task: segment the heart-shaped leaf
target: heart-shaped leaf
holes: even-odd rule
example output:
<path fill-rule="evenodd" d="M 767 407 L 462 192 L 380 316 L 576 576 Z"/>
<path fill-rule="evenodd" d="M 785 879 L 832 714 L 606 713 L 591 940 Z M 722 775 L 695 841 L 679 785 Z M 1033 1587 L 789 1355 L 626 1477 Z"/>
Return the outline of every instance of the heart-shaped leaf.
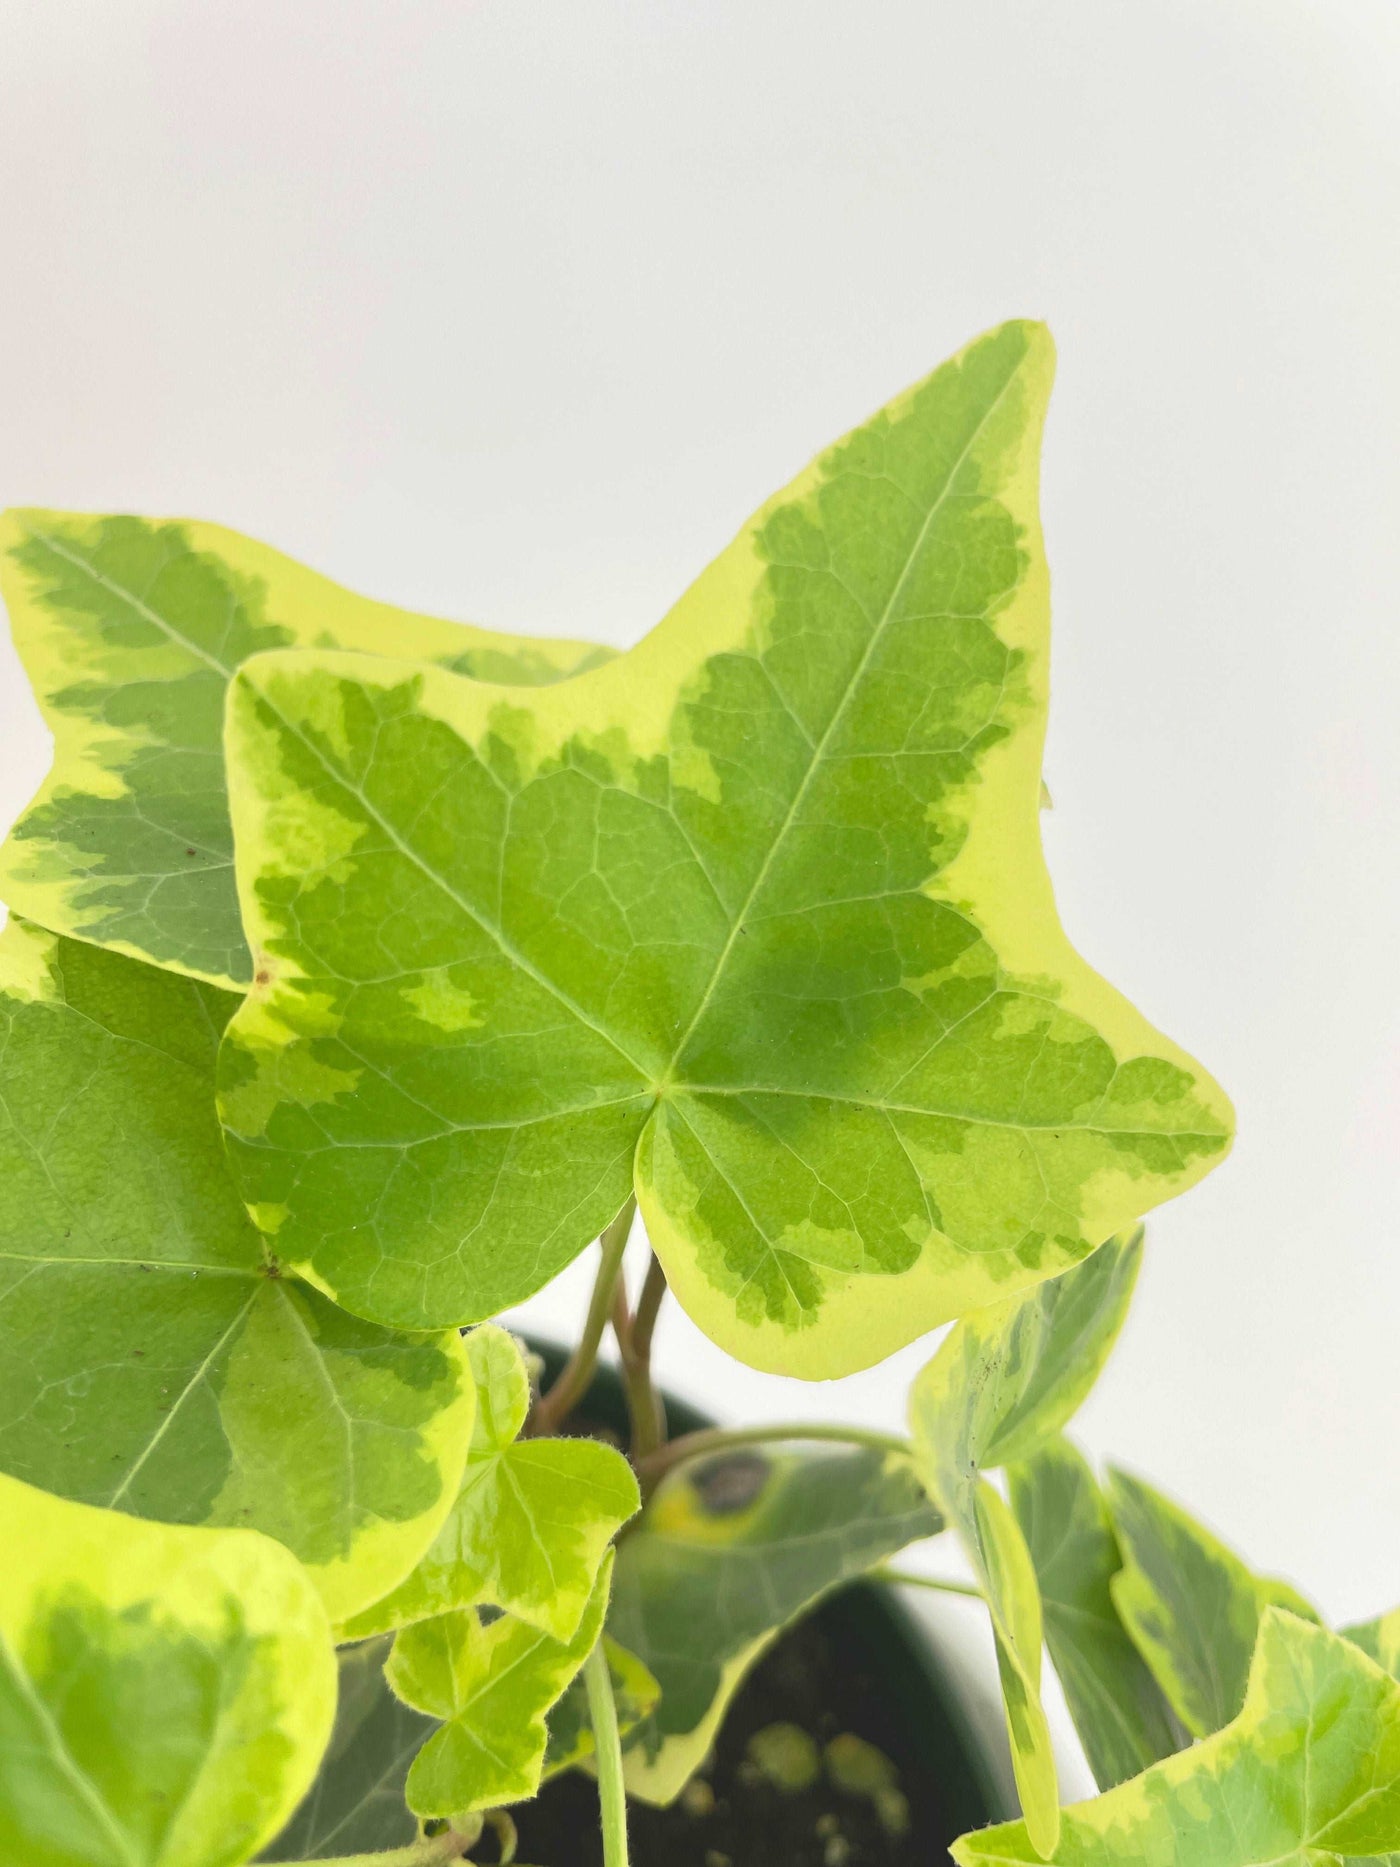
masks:
<path fill-rule="evenodd" d="M 0 517 L 0 581 L 15 640 L 55 740 L 53 770 L 0 853 L 0 898 L 43 925 L 228 986 L 246 986 L 252 970 L 239 921 L 220 739 L 225 688 L 233 671 L 250 653 L 282 646 L 333 646 L 421 659 L 498 682 L 547 682 L 608 655 L 582 644 L 522 640 L 403 612 L 353 594 L 250 539 L 213 525 L 28 510 Z"/>
<path fill-rule="evenodd" d="M 476 1609 L 460 1610 L 406 1627 L 398 1635 L 385 1673 L 396 1694 L 415 1709 L 444 1721 L 422 1749 L 407 1774 L 408 1805 L 423 1818 L 442 1818 L 529 1798 L 539 1789 L 548 1743 L 546 1716 L 578 1673 L 601 1633 L 613 1558 L 608 1555 L 586 1611 L 571 1640 L 562 1643 L 508 1614 L 486 1623 Z"/>
<path fill-rule="evenodd" d="M 1243 1703 L 1260 1622 L 1269 1606 L 1279 1606 L 1302 1618 L 1318 1619 L 1312 1607 L 1286 1582 L 1258 1575 L 1202 1525 L 1145 1483 L 1116 1470 L 1109 1475 L 1106 1495 L 1125 1566 L 1112 1582 L 1113 1599 L 1119 1614 L 1177 1716 L 1195 1737 L 1207 1736 L 1236 1718 Z"/>
<path fill-rule="evenodd" d="M 1021 322 L 991 332 L 829 452 L 759 513 L 653 633 L 627 655 L 554 687 L 509 692 L 435 671 L 316 651 L 255 657 L 233 683 L 227 740 L 239 887 L 259 981 L 228 1033 L 223 1110 L 245 1195 L 277 1225 L 278 1249 L 359 1313 L 404 1327 L 481 1320 L 533 1292 L 607 1225 L 635 1187 L 649 1234 L 681 1303 L 713 1338 L 751 1365 L 820 1378 L 867 1366 L 931 1327 L 1073 1264 L 1123 1224 L 1198 1178 L 1225 1151 L 1230 1112 L 1215 1084 L 1076 957 L 1057 922 L 1041 852 L 1039 763 L 1047 688 L 1047 599 L 1036 507 L 1037 443 L 1052 367 L 1046 334 Z"/>
<path fill-rule="evenodd" d="M 832 1589 L 943 1527 L 906 1458 L 869 1449 L 784 1447 L 729 1450 L 685 1463 L 664 1479 L 618 1550 L 608 1632 L 643 1662 L 661 1689 L 660 1703 L 634 1734 L 625 1757 L 628 1792 L 654 1804 L 670 1802 L 704 1759 L 734 1692 L 784 1626 Z"/>
<path fill-rule="evenodd" d="M 1085 1263 L 1021 1297 L 972 1314 L 957 1325 L 916 1380 L 910 1396 L 910 1418 L 918 1467 L 932 1498 L 964 1544 L 986 1596 L 992 1624 L 1017 1786 L 1029 1831 L 1043 1853 L 1053 1849 L 1058 1828 L 1059 1799 L 1054 1754 L 1040 1695 L 1043 1619 L 1035 1568 L 1016 1519 L 984 1474 L 1014 1457 L 1023 1459 L 1063 1426 L 1085 1397 L 1108 1355 L 1126 1314 L 1141 1257 L 1141 1234 L 1109 1241 Z"/>
<path fill-rule="evenodd" d="M 396 1334 L 341 1312 L 310 1286 L 278 1272 L 230 1182 L 213 1107 L 213 1067 L 219 1034 L 236 1001 L 213 987 L 12 921 L 0 936 L 0 1468 L 72 1498 L 166 1521 L 261 1528 L 287 1545 L 310 1567 L 334 1619 L 357 1612 L 395 1586 L 432 1541 L 455 1495 L 474 1415 L 472 1383 L 459 1337 Z"/>
<path fill-rule="evenodd" d="M 5 1532 L 0 1574 L 0 1857 L 8 1867 L 230 1867 L 247 1859 L 285 1820 L 309 1783 L 330 1730 L 335 1698 L 335 1660 L 325 1613 L 300 1566 L 277 1544 L 254 1533 L 171 1528 L 77 1505 L 0 1476 L 0 1515 Z"/>
<path fill-rule="evenodd" d="M 1090 1802 L 1065 1810 L 1059 1845 L 1045 1858 L 1019 1821 L 965 1836 L 951 1850 L 961 1867 L 1067 1867 L 1103 1867 L 1125 1860 L 1160 1867 L 1337 1867 L 1346 1858 L 1366 1859 L 1400 1847 L 1400 1687 L 1349 1642 L 1275 1607 L 1264 1614 L 1243 1707 L 1234 1721 L 1215 1735 Z"/>
<path fill-rule="evenodd" d="M 1041 1600 L 1046 1643 L 1094 1777 L 1101 1789 L 1110 1789 L 1184 1747 L 1185 1741 L 1161 1692 L 1125 1630 L 1114 1605 L 1110 1583 L 1123 1564 L 1107 1509 L 1089 1465 L 1070 1443 L 1057 1437 L 1040 1444 L 1026 1463 L 1012 1466 L 1007 1473 L 1012 1507 L 1035 1569 Z"/>
<path fill-rule="evenodd" d="M 350 1639 L 484 1602 L 504 1610 L 562 1641 L 572 1639 L 594 1592 L 598 1573 L 613 1537 L 640 1506 L 637 1482 L 627 1461 L 613 1448 L 586 1438 L 517 1438 L 530 1406 L 529 1378 L 517 1345 L 505 1329 L 484 1324 L 465 1339 L 477 1391 L 477 1412 L 460 1493 L 431 1547 L 399 1589 L 342 1630 Z"/>

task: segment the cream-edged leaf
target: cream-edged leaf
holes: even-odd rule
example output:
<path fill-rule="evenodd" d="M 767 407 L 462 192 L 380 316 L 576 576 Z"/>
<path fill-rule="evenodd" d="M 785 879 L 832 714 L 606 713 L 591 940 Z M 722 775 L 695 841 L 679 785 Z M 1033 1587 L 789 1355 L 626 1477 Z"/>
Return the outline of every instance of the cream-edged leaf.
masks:
<path fill-rule="evenodd" d="M 472 1331 L 465 1341 L 477 1392 L 476 1418 L 459 1495 L 429 1550 L 399 1588 L 344 1629 L 347 1638 L 396 1627 L 478 1603 L 494 1605 L 561 1641 L 571 1640 L 590 1602 L 601 1566 L 614 1536 L 641 1505 L 637 1482 L 625 1458 L 613 1448 L 587 1438 L 517 1438 L 530 1406 L 529 1379 L 517 1344 L 505 1330 L 489 1324 Z"/>
<path fill-rule="evenodd" d="M 412 614 L 357 596 L 250 538 L 204 523 L 18 509 L 0 517 L 0 584 L 15 641 L 55 740 L 52 772 L 0 851 L 0 899 L 47 927 L 228 986 L 246 986 L 253 971 L 239 921 L 220 738 L 225 689 L 234 670 L 249 654 L 278 647 L 339 647 L 426 661 L 497 682 L 546 682 L 608 657 L 584 644 L 526 640 Z"/>
<path fill-rule="evenodd" d="M 442 1818 L 532 1797 L 540 1785 L 548 1743 L 546 1717 L 575 1677 L 599 1637 L 607 1604 L 612 1556 L 603 1565 L 586 1611 L 569 1642 L 560 1642 L 512 1616 L 502 1615 L 487 1624 L 476 1609 L 460 1610 L 414 1624 L 398 1633 L 385 1675 L 396 1694 L 417 1710 L 444 1721 L 416 1757 L 407 1777 L 408 1805 L 422 1818 Z"/>
<path fill-rule="evenodd" d="M 618 1550 L 608 1631 L 645 1665 L 660 1687 L 660 1702 L 628 1740 L 625 1758 L 628 1792 L 650 1802 L 669 1803 L 704 1759 L 734 1693 L 752 1666 L 787 1624 L 829 1591 L 943 1527 L 906 1459 L 877 1451 L 793 1446 L 729 1450 L 686 1462 L 664 1479 Z"/>
<path fill-rule="evenodd" d="M 240 895 L 262 982 L 231 1026 L 223 1071 L 225 1120 L 246 1198 L 278 1215 L 278 1248 L 357 1312 L 400 1327 L 479 1321 L 535 1291 L 609 1222 L 633 1190 L 671 1286 L 699 1326 L 745 1363 L 813 1378 L 866 1367 L 933 1326 L 1061 1271 L 1219 1160 L 1229 1139 L 1229 1107 L 1213 1082 L 1077 958 L 1059 927 L 1040 848 L 1039 765 L 1048 687 L 1047 584 L 1037 517 L 1037 451 L 1052 362 L 1044 330 L 1015 322 L 991 332 L 830 450 L 764 507 L 643 643 L 610 663 L 548 688 L 506 690 L 431 669 L 308 650 L 254 656 L 233 683 L 227 737 Z"/>
<path fill-rule="evenodd" d="M 1012 1458 L 1023 1458 L 1059 1431 L 1085 1397 L 1112 1347 L 1127 1311 L 1142 1249 L 1140 1235 L 1111 1240 L 1079 1266 L 1017 1298 L 975 1312 L 957 1324 L 911 1388 L 909 1412 L 917 1466 L 932 1498 L 964 1544 L 988 1600 L 1015 1773 L 1023 1811 L 1036 1844 L 1048 1853 L 1058 1828 L 1058 1792 L 1053 1748 L 1040 1696 L 1043 1624 L 1035 1567 L 1016 1518 L 983 1474 Z"/>
<path fill-rule="evenodd" d="M 311 1286 L 281 1274 L 230 1183 L 213 1104 L 213 1065 L 220 1031 L 236 1001 L 211 986 L 12 920 L 0 935 L 0 1469 L 74 1499 L 161 1521 L 259 1528 L 286 1544 L 309 1567 L 334 1620 L 357 1612 L 396 1586 L 431 1542 L 455 1496 L 472 1426 L 474 1385 L 457 1335 L 395 1333 L 342 1312 Z"/>
<path fill-rule="evenodd" d="M 1033 1846 L 1022 1822 L 965 1835 L 951 1850 L 959 1867 L 1099 1867 L 1132 1861 L 1142 1867 L 1338 1867 L 1343 1860 L 1372 1858 L 1400 1846 L 1400 1687 L 1349 1642 L 1276 1607 L 1265 1612 L 1243 1705 L 1236 1719 L 1215 1735 L 1097 1798 L 1065 1810 L 1058 1846 L 1047 1856 Z"/>
<path fill-rule="evenodd" d="M 1039 1445 L 1030 1459 L 1007 1470 L 1010 1501 L 1037 1575 L 1047 1647 L 1095 1780 L 1101 1789 L 1112 1788 L 1183 1747 L 1187 1740 L 1175 1722 L 1165 1698 L 1125 1630 L 1112 1600 L 1111 1581 L 1123 1564 L 1106 1505 L 1087 1462 L 1069 1442 L 1057 1437 Z"/>
<path fill-rule="evenodd" d="M 331 1728 L 335 1699 L 335 1662 L 326 1615 L 302 1568 L 279 1545 L 255 1533 L 166 1527 L 77 1505 L 0 1476 L 0 1857 L 8 1867 L 237 1867 L 279 1828 L 310 1782 Z"/>
<path fill-rule="evenodd" d="M 1234 1719 L 1243 1703 L 1259 1626 L 1269 1606 L 1279 1606 L 1302 1618 L 1317 1619 L 1313 1608 L 1286 1582 L 1257 1575 L 1232 1551 L 1181 1508 L 1138 1479 L 1116 1471 L 1109 1475 L 1105 1493 L 1125 1566 L 1112 1582 L 1113 1599 L 1119 1614 L 1177 1716 L 1194 1736 L 1205 1737 Z"/>
<path fill-rule="evenodd" d="M 1366 1622 L 1354 1624 L 1341 1629 L 1342 1635 L 1356 1645 L 1393 1677 L 1400 1681 L 1400 1607 Z"/>

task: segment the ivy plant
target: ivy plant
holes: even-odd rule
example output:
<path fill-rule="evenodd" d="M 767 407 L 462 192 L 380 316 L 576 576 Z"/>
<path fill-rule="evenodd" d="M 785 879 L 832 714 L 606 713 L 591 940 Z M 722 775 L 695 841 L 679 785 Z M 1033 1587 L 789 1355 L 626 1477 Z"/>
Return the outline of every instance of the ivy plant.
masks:
<path fill-rule="evenodd" d="M 515 1809 L 566 1770 L 595 1775 L 608 1867 L 627 1862 L 627 1799 L 666 1807 L 691 1789 L 752 1667 L 815 1602 L 861 1576 L 975 1596 L 989 1616 L 1022 1818 L 957 1842 L 958 1862 L 1279 1867 L 1400 1856 L 1400 1621 L 1396 1612 L 1339 1633 L 1138 1478 L 1095 1470 L 1063 1434 L 1120 1334 L 1144 1249 L 1140 1219 L 1223 1158 L 1233 1122 L 1220 1088 L 1074 953 L 1057 919 L 1039 836 L 1049 614 L 1036 485 L 1052 348 L 1042 327 L 1017 321 L 992 330 L 832 448 L 760 510 L 658 626 L 628 653 L 502 636 L 368 602 L 239 535 L 206 524 L 26 511 L 3 520 L 0 574 L 14 637 L 55 740 L 53 767 L 0 857 L 0 1592 L 0 1855 L 17 1867 L 235 1867 L 248 1860 L 409 1866 L 513 1856 Z M 719 1345 L 756 1369 L 814 1379 L 848 1374 L 951 1322 L 911 1391 L 907 1435 L 802 1420 L 669 1434 L 651 1348 L 668 1292 Z M 502 1317 L 598 1239 L 595 1282 L 577 1344 L 552 1381 Z M 832 1772 L 895 1825 L 909 1813 L 887 1762 L 854 1735 L 824 1765 L 778 1728 L 753 1767 Z M 1049 1658 L 1102 1794 L 1064 1812 L 1042 1690 Z M 590 1430 L 588 1389 L 611 1330 L 629 1410 L 626 1445 Z M 933 1582 L 895 1558 L 934 1537 L 958 1548 L 972 1581 Z M 635 1307 L 622 1272 L 639 1214 L 650 1250 Z"/>

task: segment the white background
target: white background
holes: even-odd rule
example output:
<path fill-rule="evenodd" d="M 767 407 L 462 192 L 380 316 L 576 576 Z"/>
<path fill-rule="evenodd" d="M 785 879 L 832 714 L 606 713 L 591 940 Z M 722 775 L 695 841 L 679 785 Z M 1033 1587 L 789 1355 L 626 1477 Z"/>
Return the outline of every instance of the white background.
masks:
<path fill-rule="evenodd" d="M 985 326 L 1015 313 L 1047 317 L 1062 351 L 1044 493 L 1056 612 L 1047 838 L 1066 924 L 1086 955 L 1217 1073 L 1238 1101 L 1241 1139 L 1231 1162 L 1152 1225 L 1149 1263 L 1125 1340 L 1080 1424 L 1086 1443 L 1153 1477 L 1340 1617 L 1400 1601 L 1400 1239 L 1396 1217 L 1400 908 L 1400 11 L 1391 0 L 1005 0 L 721 5 L 331 0 L 5 0 L 0 41 L 0 501 L 204 516 L 244 529 L 375 595 L 512 629 L 635 641 L 757 504 L 825 443 Z M 809 1390 L 735 1368 L 673 1313 L 659 1332 L 668 1379 L 725 1415 L 842 1415 L 894 1425 L 927 1342 L 860 1378 Z M 0 817 L 16 813 L 46 766 L 46 739 L 5 646 Z M 583 1303 L 583 1263 L 531 1308 L 560 1329 Z"/>

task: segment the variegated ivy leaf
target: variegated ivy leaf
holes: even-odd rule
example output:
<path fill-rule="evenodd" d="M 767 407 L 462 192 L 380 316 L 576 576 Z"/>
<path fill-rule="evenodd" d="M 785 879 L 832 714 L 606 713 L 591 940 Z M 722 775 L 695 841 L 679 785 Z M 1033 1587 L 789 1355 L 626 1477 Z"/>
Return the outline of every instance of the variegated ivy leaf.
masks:
<path fill-rule="evenodd" d="M 641 1660 L 660 1686 L 660 1703 L 627 1742 L 625 1760 L 628 1792 L 652 1803 L 669 1803 L 704 1759 L 731 1699 L 752 1666 L 787 1624 L 831 1590 L 943 1527 L 906 1458 L 870 1449 L 786 1447 L 727 1451 L 683 1464 L 662 1481 L 635 1528 L 619 1544 L 608 1628 L 618 1643 Z"/>
<path fill-rule="evenodd" d="M 1355 1624 L 1342 1629 L 1343 1636 L 1355 1644 L 1393 1677 L 1400 1681 L 1400 1607 L 1367 1622 Z"/>
<path fill-rule="evenodd" d="M 529 1378 L 517 1344 L 505 1330 L 488 1323 L 465 1338 L 477 1393 L 477 1412 L 459 1495 L 428 1552 L 400 1587 L 342 1630 L 351 1639 L 483 1602 L 501 1608 L 563 1642 L 572 1638 L 593 1594 L 598 1572 L 614 1535 L 641 1505 L 637 1482 L 625 1458 L 612 1448 L 587 1438 L 517 1438 L 530 1408 Z"/>
<path fill-rule="evenodd" d="M 277 1544 L 253 1533 L 164 1527 L 80 1506 L 0 1476 L 0 1851 L 5 1867 L 233 1867 L 249 1858 L 286 1818 L 309 1783 L 331 1728 L 335 1690 L 334 1656 L 325 1613 L 301 1567 Z"/>
<path fill-rule="evenodd" d="M 236 1000 L 212 987 L 12 920 L 0 936 L 0 1468 L 71 1498 L 169 1522 L 254 1527 L 277 1537 L 308 1565 L 334 1619 L 348 1616 L 395 1587 L 431 1542 L 455 1496 L 472 1422 L 474 1392 L 458 1336 L 399 1334 L 359 1320 L 277 1269 L 231 1184 L 214 1110 L 212 1074 L 219 1034 Z"/>
<path fill-rule="evenodd" d="M 540 1785 L 548 1741 L 546 1716 L 576 1676 L 599 1637 L 607 1604 L 612 1558 L 607 1557 L 583 1617 L 569 1642 L 561 1642 L 510 1615 L 503 1615 L 487 1623 L 476 1609 L 459 1610 L 414 1624 L 398 1633 L 385 1675 L 397 1695 L 420 1712 L 445 1721 L 424 1746 L 409 1771 L 406 1790 L 409 1806 L 422 1818 L 448 1817 L 532 1797 Z"/>
<path fill-rule="evenodd" d="M 607 657 L 607 652 L 575 643 L 522 640 L 403 612 L 353 594 L 250 539 L 213 525 L 29 510 L 0 518 L 0 582 L 14 638 L 56 742 L 52 771 L 0 854 L 0 898 L 43 925 L 227 986 L 245 986 L 253 973 L 239 921 L 220 738 L 225 690 L 233 672 L 248 654 L 281 646 L 329 646 L 421 659 L 497 682 L 542 683 Z"/>
<path fill-rule="evenodd" d="M 1217 1734 L 1096 1799 L 1065 1810 L 1059 1843 L 1048 1857 L 1051 1867 L 1114 1867 L 1129 1860 L 1145 1867 L 1339 1867 L 1344 1860 L 1369 1858 L 1400 1847 L 1400 1687 L 1350 1643 L 1275 1607 L 1265 1613 L 1244 1702 L 1237 1718 Z M 965 1836 L 951 1850 L 959 1867 L 1042 1867 L 1043 1857 L 1019 1821 Z"/>
<path fill-rule="evenodd" d="M 408 1846 L 417 1838 L 418 1824 L 405 1802 L 404 1787 L 411 1761 L 437 1725 L 394 1696 L 383 1673 L 391 1642 L 383 1638 L 344 1648 L 339 1655 L 339 1685 L 334 1728 L 317 1776 L 288 1824 L 258 1858 L 265 1862 L 299 1862 L 343 1857 Z"/>
<path fill-rule="evenodd" d="M 554 687 L 508 692 L 438 671 L 318 651 L 255 657 L 233 684 L 227 739 L 240 891 L 258 982 L 229 1031 L 222 1104 L 242 1185 L 284 1254 L 358 1313 L 405 1327 L 480 1320 L 528 1296 L 603 1229 L 634 1189 L 672 1287 L 698 1324 L 744 1362 L 814 1378 L 865 1367 L 936 1324 L 1066 1268 L 1153 1204 L 1195 1181 L 1225 1150 L 1231 1117 L 1219 1089 L 1076 957 L 1057 922 L 1039 841 L 1039 764 L 1047 686 L 1047 584 L 1036 511 L 1037 446 L 1052 364 L 1045 332 L 1019 322 L 991 332 L 831 450 L 758 514 L 653 633 L 627 655 Z"/>
<path fill-rule="evenodd" d="M 1287 1582 L 1255 1575 L 1242 1560 L 1186 1512 L 1141 1481 L 1118 1471 L 1109 1475 L 1106 1496 L 1125 1566 L 1111 1583 L 1115 1607 L 1177 1716 L 1195 1737 L 1207 1736 L 1235 1718 L 1243 1703 L 1259 1626 L 1268 1607 L 1279 1606 L 1302 1618 L 1318 1619 L 1312 1608 Z"/>
<path fill-rule="evenodd" d="M 1059 1806 L 1055 1760 L 1040 1693 L 1043 1618 L 1035 1568 L 1016 1519 L 983 1474 L 1014 1459 L 1024 1459 L 1062 1427 L 1087 1394 L 1110 1351 L 1127 1311 L 1141 1256 L 1141 1234 L 1110 1241 L 1080 1266 L 1018 1298 L 977 1312 L 958 1323 L 917 1379 L 910 1395 L 910 1419 L 919 1471 L 934 1501 L 957 1532 L 974 1566 L 989 1606 L 1018 1791 L 1030 1833 L 1044 1853 L 1054 1848 Z"/>
<path fill-rule="evenodd" d="M 585 1680 L 581 1674 L 574 1679 L 549 1716 L 549 1735 L 543 1774 L 544 1781 L 570 1768 L 591 1763 L 596 1749 Z M 638 1657 L 604 1635 L 604 1644 L 619 1732 L 625 1738 L 655 1711 L 660 1697 L 660 1684 Z"/>
<path fill-rule="evenodd" d="M 1161 1691 L 1126 1632 L 1114 1604 L 1110 1583 L 1123 1564 L 1108 1511 L 1093 1475 L 1082 1455 L 1066 1440 L 1056 1437 L 1038 1446 L 1028 1460 L 1007 1471 L 1011 1505 L 1030 1554 L 1040 1591 L 1046 1643 L 1093 1775 L 1101 1789 L 1112 1788 L 1186 1745 Z"/>
<path fill-rule="evenodd" d="M 1352 1625 L 1341 1630 L 1342 1636 L 1357 1646 L 1395 1679 L 1400 1680 L 1400 1608 L 1365 1623 Z M 1372 1858 L 1373 1867 L 1400 1867 L 1400 1849 Z M 1352 1867 L 1359 1857 L 1351 1856 L 1346 1859 L 1345 1867 Z"/>

